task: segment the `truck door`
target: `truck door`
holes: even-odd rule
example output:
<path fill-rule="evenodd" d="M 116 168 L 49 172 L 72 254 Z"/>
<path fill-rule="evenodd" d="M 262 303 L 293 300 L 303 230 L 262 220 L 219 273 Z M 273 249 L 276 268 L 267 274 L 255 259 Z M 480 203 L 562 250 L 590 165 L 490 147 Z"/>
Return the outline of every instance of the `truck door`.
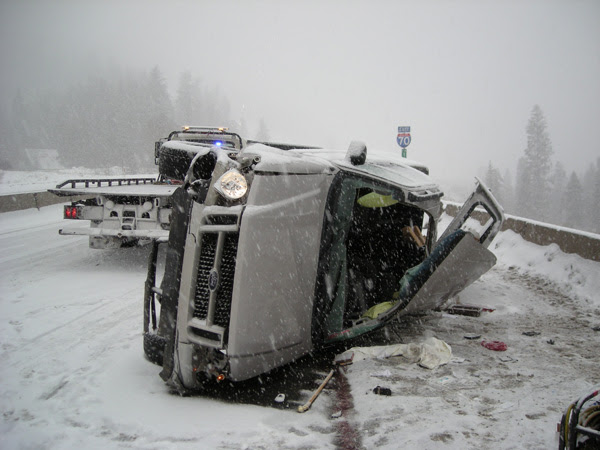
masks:
<path fill-rule="evenodd" d="M 487 248 L 499 231 L 504 220 L 503 210 L 486 186 L 478 178 L 476 188 L 436 243 L 429 256 L 420 264 L 408 270 L 401 281 L 396 304 L 387 311 L 377 316 L 377 320 L 384 322 L 389 320 L 397 314 L 407 314 L 432 309 L 440 306 L 448 299 L 456 295 L 493 267 L 497 258 Z M 469 230 L 467 220 L 474 215 L 477 207 L 481 207 L 490 216 L 480 232 Z"/>

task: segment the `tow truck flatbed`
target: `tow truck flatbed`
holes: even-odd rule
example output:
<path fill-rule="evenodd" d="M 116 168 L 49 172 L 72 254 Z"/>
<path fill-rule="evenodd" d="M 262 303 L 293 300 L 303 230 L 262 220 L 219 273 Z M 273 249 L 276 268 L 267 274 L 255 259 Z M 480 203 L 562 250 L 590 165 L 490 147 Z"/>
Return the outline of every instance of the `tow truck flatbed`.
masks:
<path fill-rule="evenodd" d="M 76 179 L 68 180 L 60 184 L 54 189 L 49 189 L 49 192 L 59 196 L 96 195 L 129 196 L 151 196 L 170 197 L 178 186 L 173 184 L 159 183 L 156 178 L 145 177 L 141 178 L 114 178 L 92 179 Z"/>

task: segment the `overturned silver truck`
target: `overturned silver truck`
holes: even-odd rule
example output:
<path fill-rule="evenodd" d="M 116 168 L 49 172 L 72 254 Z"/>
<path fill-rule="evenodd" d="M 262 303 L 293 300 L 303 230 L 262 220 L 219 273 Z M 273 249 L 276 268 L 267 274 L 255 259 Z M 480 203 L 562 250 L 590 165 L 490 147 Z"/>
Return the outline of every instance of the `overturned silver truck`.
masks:
<path fill-rule="evenodd" d="M 180 144 L 195 153 L 182 186 L 173 195 L 173 211 L 169 238 L 155 241 L 149 262 L 144 305 L 144 348 L 147 358 L 162 366 L 161 378 L 181 392 L 200 389 L 212 380 L 244 381 L 290 362 L 322 346 L 345 341 L 380 328 L 395 317 L 437 308 L 495 265 L 496 258 L 487 248 L 504 222 L 503 209 L 480 181 L 464 206 L 439 238 L 436 230 L 442 213 L 442 191 L 428 176 L 426 167 L 401 158 L 369 152 L 363 143 L 352 142 L 347 152 L 293 146 L 250 143 L 239 151 L 194 143 Z M 482 207 L 491 216 L 487 223 L 474 231 L 465 223 L 476 207 Z"/>

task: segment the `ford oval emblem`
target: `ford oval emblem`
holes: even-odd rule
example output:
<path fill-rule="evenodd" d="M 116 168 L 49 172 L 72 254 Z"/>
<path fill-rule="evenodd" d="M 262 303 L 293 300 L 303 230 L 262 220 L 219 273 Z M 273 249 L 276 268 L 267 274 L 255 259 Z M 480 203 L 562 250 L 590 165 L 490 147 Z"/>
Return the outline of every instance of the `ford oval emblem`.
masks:
<path fill-rule="evenodd" d="M 208 284 L 210 291 L 214 291 L 217 289 L 219 280 L 219 276 L 218 272 L 214 269 L 212 269 L 209 274 L 208 279 Z"/>

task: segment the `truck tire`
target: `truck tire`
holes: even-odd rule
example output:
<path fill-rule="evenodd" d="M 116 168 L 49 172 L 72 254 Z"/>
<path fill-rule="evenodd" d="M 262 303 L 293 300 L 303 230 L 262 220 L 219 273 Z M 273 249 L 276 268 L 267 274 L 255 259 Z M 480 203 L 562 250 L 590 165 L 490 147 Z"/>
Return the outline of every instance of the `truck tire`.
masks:
<path fill-rule="evenodd" d="M 166 344 L 166 339 L 163 337 L 153 333 L 144 333 L 143 342 L 144 352 L 148 360 L 155 364 L 162 366 L 163 364 L 163 357 Z"/>
<path fill-rule="evenodd" d="M 190 149 L 186 150 L 178 148 L 170 148 L 167 143 L 160 148 L 159 159 L 159 174 L 164 177 L 175 180 L 183 181 L 186 175 L 192 160 L 199 151 L 206 151 L 205 147 L 196 147 L 189 145 Z M 216 163 L 216 157 L 212 152 L 208 152 L 205 156 L 200 159 L 195 165 L 194 170 L 194 177 L 197 179 L 209 179 Z"/>

